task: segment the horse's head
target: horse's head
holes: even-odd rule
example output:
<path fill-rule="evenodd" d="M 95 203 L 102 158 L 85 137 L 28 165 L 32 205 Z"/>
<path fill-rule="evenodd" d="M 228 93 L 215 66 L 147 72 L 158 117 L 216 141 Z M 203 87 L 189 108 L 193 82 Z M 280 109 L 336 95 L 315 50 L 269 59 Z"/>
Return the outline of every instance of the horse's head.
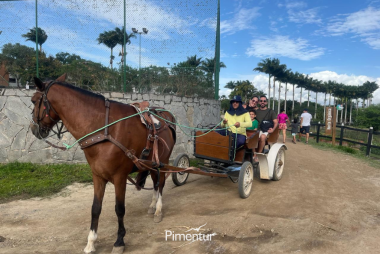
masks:
<path fill-rule="evenodd" d="M 51 86 L 56 82 L 64 82 L 66 77 L 66 73 L 54 81 L 42 82 L 39 78 L 35 77 L 34 79 L 37 89 L 33 95 L 31 100 L 34 105 L 32 113 L 32 122 L 30 126 L 32 133 L 39 139 L 43 139 L 48 136 L 50 131 L 55 124 L 60 120 L 59 116 L 54 109 L 50 103 L 48 99 L 48 92 Z"/>

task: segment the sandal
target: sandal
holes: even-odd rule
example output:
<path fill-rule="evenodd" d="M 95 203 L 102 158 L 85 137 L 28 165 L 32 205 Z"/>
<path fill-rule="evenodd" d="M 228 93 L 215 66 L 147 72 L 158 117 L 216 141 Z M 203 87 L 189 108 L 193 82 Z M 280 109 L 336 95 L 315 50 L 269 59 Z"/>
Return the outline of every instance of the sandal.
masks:
<path fill-rule="evenodd" d="M 304 142 L 307 144 L 308 144 L 308 141 Z"/>

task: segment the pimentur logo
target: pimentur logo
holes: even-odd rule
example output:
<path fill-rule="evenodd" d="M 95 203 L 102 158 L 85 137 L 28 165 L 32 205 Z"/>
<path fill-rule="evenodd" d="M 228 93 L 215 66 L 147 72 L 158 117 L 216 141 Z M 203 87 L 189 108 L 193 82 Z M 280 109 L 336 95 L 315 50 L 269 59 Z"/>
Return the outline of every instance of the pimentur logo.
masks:
<path fill-rule="evenodd" d="M 188 241 L 192 242 L 197 241 L 211 241 L 213 236 L 217 235 L 216 233 L 206 234 L 200 233 L 190 234 L 192 233 L 184 234 L 191 231 L 195 231 L 198 232 L 201 230 L 205 230 L 201 228 L 203 227 L 208 223 L 205 223 L 205 224 L 197 228 L 191 228 L 184 232 L 186 233 L 176 233 L 173 231 L 169 230 L 165 230 L 165 240 L 168 241 L 168 240 L 175 241 Z"/>

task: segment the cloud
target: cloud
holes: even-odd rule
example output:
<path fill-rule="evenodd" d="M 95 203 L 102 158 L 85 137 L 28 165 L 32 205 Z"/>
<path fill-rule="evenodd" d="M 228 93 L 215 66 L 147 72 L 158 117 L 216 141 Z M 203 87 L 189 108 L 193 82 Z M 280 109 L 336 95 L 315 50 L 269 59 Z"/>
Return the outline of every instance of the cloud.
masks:
<path fill-rule="evenodd" d="M 226 20 L 222 20 L 220 24 L 221 34 L 225 33 L 230 35 L 236 33 L 236 32 L 248 29 L 253 29 L 254 27 L 251 23 L 255 18 L 260 16 L 261 14 L 258 12 L 260 8 L 256 7 L 249 9 L 241 9 L 236 13 L 232 19 Z"/>
<path fill-rule="evenodd" d="M 264 37 L 257 39 L 251 40 L 251 46 L 246 51 L 247 56 L 264 57 L 269 57 L 282 56 L 301 60 L 306 61 L 317 58 L 323 55 L 326 49 L 309 45 L 307 40 L 299 38 L 294 40 L 290 39 L 289 36 L 283 36 L 278 35 L 270 37 Z"/>
<path fill-rule="evenodd" d="M 373 7 L 368 7 L 368 8 L 351 14 L 339 15 L 331 19 L 327 26 L 325 30 L 320 32 L 325 35 L 336 36 L 340 36 L 348 34 L 352 34 L 355 36 L 359 36 L 363 42 L 367 43 L 368 45 L 374 49 L 380 49 L 380 10 Z"/>
<path fill-rule="evenodd" d="M 302 24 L 311 24 L 313 23 L 318 24 L 322 23 L 322 19 L 318 17 L 320 17 L 320 15 L 318 13 L 319 8 L 312 8 L 314 9 L 309 9 L 304 11 L 300 11 L 288 10 L 289 17 L 289 21 Z"/>
<path fill-rule="evenodd" d="M 375 81 L 380 85 L 380 78 L 375 78 L 361 75 L 359 76 L 343 74 L 339 74 L 335 72 L 326 70 L 328 71 L 324 71 L 312 73 L 308 76 L 324 81 L 332 80 L 347 85 L 361 85 L 367 81 Z M 226 83 L 230 81 L 237 80 L 249 80 L 253 82 L 254 87 L 259 90 L 263 90 L 268 95 L 268 75 L 264 74 L 258 74 L 254 75 L 247 75 L 243 76 L 239 75 L 235 77 L 229 78 L 221 78 L 221 85 L 222 81 Z M 380 89 L 377 89 L 373 95 L 373 104 L 380 104 Z M 293 86 L 290 84 L 288 84 L 287 99 L 292 101 L 293 95 Z M 298 101 L 300 100 L 300 88 L 295 88 L 295 100 Z M 227 89 L 221 89 L 221 95 L 223 94 L 227 96 L 230 94 L 231 90 Z M 285 84 L 282 84 L 281 99 L 285 99 Z M 303 91 L 302 97 L 302 101 L 307 101 L 307 92 Z M 322 103 L 323 99 L 322 100 L 323 95 L 320 93 L 318 96 L 318 103 Z M 271 97 L 273 97 L 273 79 L 271 79 Z M 315 93 L 311 93 L 310 101 L 315 101 Z M 276 81 L 276 98 L 278 98 L 278 87 L 279 83 Z"/>

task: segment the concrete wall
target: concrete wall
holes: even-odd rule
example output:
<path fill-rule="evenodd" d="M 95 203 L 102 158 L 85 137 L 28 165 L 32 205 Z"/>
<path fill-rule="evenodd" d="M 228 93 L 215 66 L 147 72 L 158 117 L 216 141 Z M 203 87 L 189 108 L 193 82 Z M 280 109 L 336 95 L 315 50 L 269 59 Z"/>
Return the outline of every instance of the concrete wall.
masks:
<path fill-rule="evenodd" d="M 63 151 L 51 147 L 43 141 L 37 139 L 31 132 L 29 127 L 33 105 L 30 100 L 34 91 L 30 90 L 4 89 L 0 91 L 0 163 L 5 163 L 14 161 L 40 163 L 82 163 L 86 162 L 83 151 L 77 145 L 67 151 Z M 220 101 L 198 98 L 177 97 L 170 95 L 140 94 L 104 93 L 103 95 L 108 98 L 125 103 L 138 102 L 144 100 L 149 101 L 152 106 L 159 106 L 169 110 L 175 115 L 179 124 L 192 127 L 206 126 L 220 122 Z M 174 159 L 177 154 L 182 153 L 186 153 L 191 157 L 193 153 L 193 145 L 192 138 L 187 136 L 177 127 L 177 141 L 171 159 Z M 72 145 L 76 140 L 68 133 L 59 142 L 56 137 L 52 137 L 47 140 L 57 145 L 62 146 L 62 142 Z M 189 135 L 191 130 L 184 129 Z"/>

